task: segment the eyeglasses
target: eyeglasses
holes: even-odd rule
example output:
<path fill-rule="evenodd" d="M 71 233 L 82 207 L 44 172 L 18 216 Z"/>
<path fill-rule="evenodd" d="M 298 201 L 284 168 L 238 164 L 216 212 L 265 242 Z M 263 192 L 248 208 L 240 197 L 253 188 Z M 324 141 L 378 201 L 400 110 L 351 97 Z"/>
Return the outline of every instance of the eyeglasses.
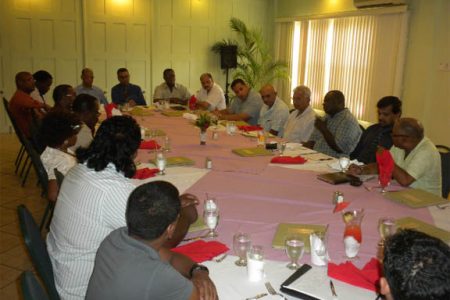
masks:
<path fill-rule="evenodd" d="M 391 137 L 394 138 L 408 138 L 411 136 L 399 134 L 391 134 Z"/>

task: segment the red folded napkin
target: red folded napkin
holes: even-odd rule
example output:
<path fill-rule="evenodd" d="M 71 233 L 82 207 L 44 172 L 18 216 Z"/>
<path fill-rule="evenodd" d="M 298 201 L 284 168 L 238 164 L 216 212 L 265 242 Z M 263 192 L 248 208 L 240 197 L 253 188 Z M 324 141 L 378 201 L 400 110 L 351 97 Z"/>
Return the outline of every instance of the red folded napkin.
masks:
<path fill-rule="evenodd" d="M 104 106 L 107 117 L 108 118 L 112 117 L 112 112 L 113 108 L 117 108 L 117 105 L 114 103 L 108 103 L 110 104 L 105 104 Z"/>
<path fill-rule="evenodd" d="M 394 167 L 394 161 L 390 152 L 391 151 L 381 148 L 376 153 L 376 159 L 378 166 L 379 177 L 380 185 L 384 187 L 388 185 L 389 184 L 391 180 Z"/>
<path fill-rule="evenodd" d="M 334 208 L 333 213 L 339 212 L 346 208 L 350 203 L 351 202 L 344 202 L 346 201 L 338 203 L 337 203 Z"/>
<path fill-rule="evenodd" d="M 286 164 L 304 164 L 307 160 L 304 158 L 300 156 L 293 157 L 289 156 L 276 156 L 271 159 L 271 163 Z"/>
<path fill-rule="evenodd" d="M 229 249 L 227 246 L 219 242 L 215 241 L 206 242 L 202 240 L 200 240 L 171 249 L 173 251 L 178 253 L 183 254 L 190 258 L 195 262 L 200 263 L 211 259 L 219 255 L 228 251 Z"/>
<path fill-rule="evenodd" d="M 154 140 L 150 140 L 148 141 L 142 141 L 140 145 L 139 149 L 143 149 L 152 150 L 161 148 L 161 146 Z"/>
<path fill-rule="evenodd" d="M 248 132 L 253 131 L 259 131 L 264 129 L 261 126 L 257 125 L 254 126 L 250 125 L 242 125 L 238 126 L 239 130 Z"/>
<path fill-rule="evenodd" d="M 195 96 L 196 95 L 192 95 L 190 99 L 189 100 L 189 104 L 188 102 L 189 108 L 190 110 L 194 110 L 196 109 L 196 105 L 197 99 Z"/>
<path fill-rule="evenodd" d="M 141 168 L 143 169 L 138 169 L 133 177 L 133 179 L 145 179 L 156 176 L 156 175 L 159 171 L 159 169 L 153 168 L 154 169 L 146 168 Z"/>
<path fill-rule="evenodd" d="M 372 258 L 361 270 L 356 267 L 352 263 L 348 261 L 339 265 L 330 262 L 328 265 L 328 276 L 335 279 L 342 281 L 349 284 L 373 291 L 377 291 L 378 283 L 381 276 L 381 266 L 379 262 L 376 258 Z"/>

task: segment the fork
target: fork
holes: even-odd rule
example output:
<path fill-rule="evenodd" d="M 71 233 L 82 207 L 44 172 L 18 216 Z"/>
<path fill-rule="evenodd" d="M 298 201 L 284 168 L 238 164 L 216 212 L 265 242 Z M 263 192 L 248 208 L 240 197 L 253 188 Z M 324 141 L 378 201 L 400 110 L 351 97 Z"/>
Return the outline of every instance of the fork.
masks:
<path fill-rule="evenodd" d="M 273 287 L 270 282 L 266 282 L 265 284 L 266 288 L 269 293 L 269 294 L 273 295 L 277 295 L 282 297 L 283 299 L 287 300 L 287 299 L 283 294 L 276 292 L 274 288 Z"/>
<path fill-rule="evenodd" d="M 222 256 L 215 258 L 214 259 L 215 262 L 219 263 L 223 261 L 227 256 L 229 254 L 223 254 Z"/>

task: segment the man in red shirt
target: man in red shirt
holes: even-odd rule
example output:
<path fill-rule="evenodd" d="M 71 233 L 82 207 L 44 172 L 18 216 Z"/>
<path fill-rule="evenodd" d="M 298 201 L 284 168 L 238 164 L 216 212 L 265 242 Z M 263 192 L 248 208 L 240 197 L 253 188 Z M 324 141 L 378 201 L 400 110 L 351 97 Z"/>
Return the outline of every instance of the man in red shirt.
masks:
<path fill-rule="evenodd" d="M 17 89 L 15 93 L 11 99 L 9 103 L 9 109 L 12 115 L 18 126 L 24 135 L 29 138 L 30 136 L 30 130 L 29 128 L 32 121 L 32 110 L 34 110 L 38 118 L 42 117 L 45 112 L 51 108 L 46 104 L 33 99 L 30 94 L 35 88 L 35 84 L 34 79 L 31 73 L 27 72 L 18 72 L 15 77 L 15 81 Z"/>

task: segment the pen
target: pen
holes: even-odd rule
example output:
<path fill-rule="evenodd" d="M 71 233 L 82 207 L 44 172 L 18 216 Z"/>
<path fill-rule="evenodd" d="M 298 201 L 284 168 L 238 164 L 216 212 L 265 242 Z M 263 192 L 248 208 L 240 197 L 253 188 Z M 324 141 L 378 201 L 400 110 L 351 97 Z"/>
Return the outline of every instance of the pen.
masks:
<path fill-rule="evenodd" d="M 337 296 L 334 285 L 331 279 L 330 282 L 330 287 L 332 294 L 332 296 L 337 297 Z"/>

